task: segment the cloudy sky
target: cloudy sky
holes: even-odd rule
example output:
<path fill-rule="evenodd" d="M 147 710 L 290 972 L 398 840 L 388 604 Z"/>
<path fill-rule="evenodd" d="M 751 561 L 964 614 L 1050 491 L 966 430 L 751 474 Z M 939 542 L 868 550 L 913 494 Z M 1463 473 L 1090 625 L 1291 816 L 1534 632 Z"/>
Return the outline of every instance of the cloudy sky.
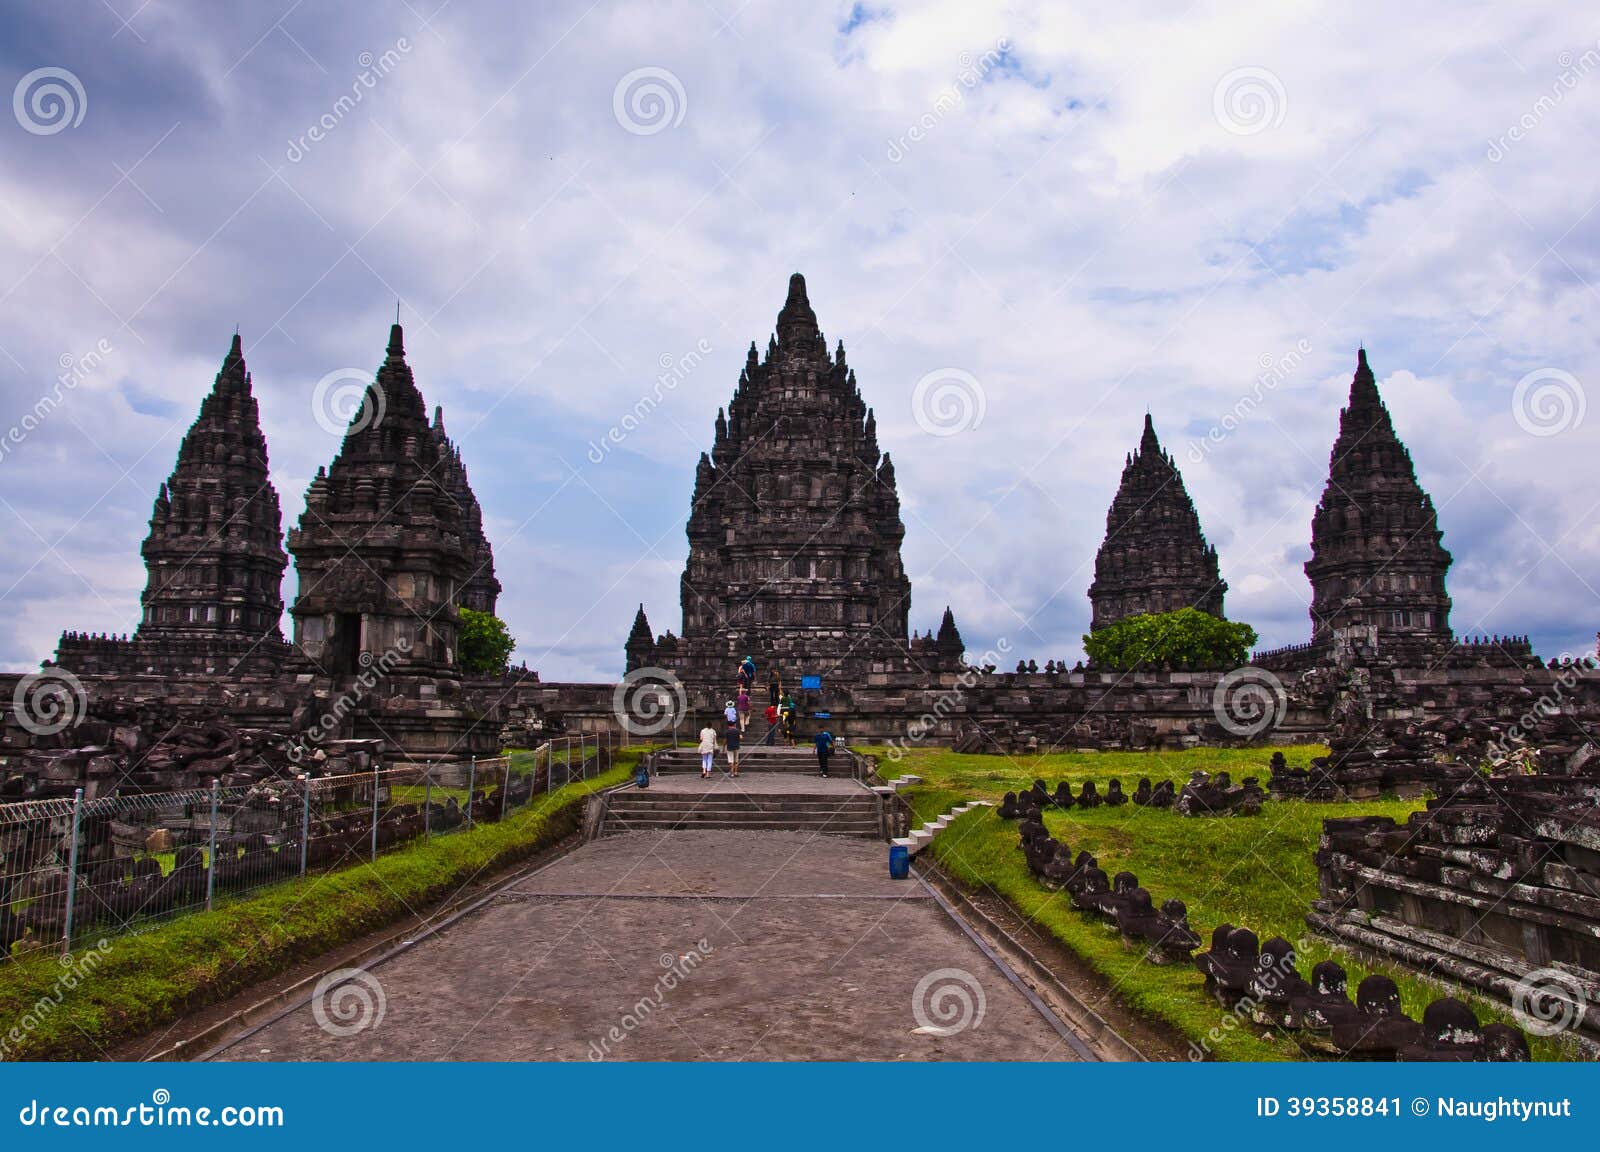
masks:
<path fill-rule="evenodd" d="M 1183 472 L 1231 588 L 1226 607 L 1274 645 L 1307 639 L 1309 526 L 1360 341 L 1440 515 L 1458 632 L 1529 632 L 1542 654 L 1592 649 L 1600 615 L 1599 414 L 1583 411 L 1600 372 L 1600 14 L 1591 3 L 1373 4 L 792 4 L 775 0 L 529 4 L 426 0 L 61 0 L 0 10 L 0 76 L 14 97 L 0 144 L 0 667 L 25 670 L 50 654 L 62 628 L 131 632 L 144 576 L 138 553 L 154 495 L 238 325 L 261 406 L 287 525 L 298 518 L 307 481 L 339 445 L 313 395 L 329 373 L 375 372 L 399 297 L 411 363 L 428 402 L 442 404 L 483 505 L 519 655 L 550 679 L 616 677 L 635 604 L 644 600 L 657 631 L 676 626 L 692 473 L 753 339 L 764 348 L 791 271 L 803 271 L 828 340 L 842 339 L 899 472 L 916 629 L 952 605 L 973 652 L 1004 638 L 1022 655 L 1076 659 L 1105 512 L 1147 407 Z M 676 360 L 699 360 L 614 450 L 590 451 Z"/>

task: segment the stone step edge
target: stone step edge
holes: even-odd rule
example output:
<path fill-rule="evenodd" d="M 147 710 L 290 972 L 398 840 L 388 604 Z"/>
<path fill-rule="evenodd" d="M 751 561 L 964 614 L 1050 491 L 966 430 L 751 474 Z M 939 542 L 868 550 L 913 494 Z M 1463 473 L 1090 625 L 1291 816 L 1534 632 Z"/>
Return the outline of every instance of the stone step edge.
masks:
<path fill-rule="evenodd" d="M 954 807 L 934 820 L 926 823 L 906 836 L 891 840 L 891 844 L 908 848 L 911 855 L 915 855 L 932 842 L 936 834 L 944 829 L 959 816 L 981 807 L 994 807 L 994 802 L 990 800 L 975 800 Z"/>

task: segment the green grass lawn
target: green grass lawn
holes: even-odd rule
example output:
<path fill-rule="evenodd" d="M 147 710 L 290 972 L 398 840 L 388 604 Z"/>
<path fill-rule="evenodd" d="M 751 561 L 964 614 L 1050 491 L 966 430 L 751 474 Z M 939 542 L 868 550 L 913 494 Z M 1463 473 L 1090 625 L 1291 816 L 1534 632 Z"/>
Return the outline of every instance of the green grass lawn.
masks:
<path fill-rule="evenodd" d="M 1053 836 L 1076 852 L 1089 850 L 1109 876 L 1123 870 L 1134 872 L 1157 904 L 1174 897 L 1186 902 L 1191 926 L 1209 946 L 1210 932 L 1220 922 L 1251 928 L 1262 940 L 1278 934 L 1296 943 L 1302 976 L 1319 960 L 1335 958 L 1348 970 L 1352 994 L 1362 976 L 1379 971 L 1397 980 L 1406 1012 L 1418 1018 L 1427 1003 L 1445 992 L 1396 966 L 1365 964 L 1309 933 L 1303 919 L 1319 889 L 1314 859 L 1324 817 L 1375 814 L 1402 820 L 1423 802 L 1381 799 L 1349 804 L 1268 801 L 1258 817 L 1181 817 L 1173 811 L 1133 806 L 1046 812 L 1045 821 Z M 992 808 L 960 816 L 928 849 L 947 872 L 969 887 L 990 890 L 1087 961 L 1131 1008 L 1165 1023 L 1218 1060 L 1302 1059 L 1292 1039 L 1237 1019 L 1224 1026 L 1225 1010 L 1204 991 L 1202 975 L 1192 966 L 1155 966 L 1143 961 L 1143 950 L 1125 947 L 1111 922 L 1073 909 L 1068 894 L 1045 889 L 1026 869 L 1015 822 L 1001 821 Z M 998 798 L 1042 778 L 1053 791 L 1058 780 L 1095 781 L 1101 793 L 1114 776 L 1130 796 L 1140 777 L 1182 785 L 1193 770 L 1228 770 L 1236 782 L 1249 774 L 1266 784 L 1270 751 L 1218 749 L 1152 753 L 1073 753 L 1015 757 L 957 754 L 941 749 L 912 749 L 898 763 L 889 761 L 886 749 L 860 748 L 877 757 L 883 779 L 914 773 L 925 781 L 906 792 L 920 824 L 969 799 Z M 1536 1059 L 1576 1058 L 1576 1053 L 1555 1041 L 1529 1037 Z M 1303 766 L 1327 750 L 1313 745 L 1281 748 L 1290 764 Z M 1479 999 L 1471 999 L 1480 1016 L 1510 1021 L 1510 1013 Z"/>
<path fill-rule="evenodd" d="M 210 911 L 183 916 L 138 934 L 113 936 L 99 949 L 92 940 L 77 952 L 78 964 L 68 964 L 52 950 L 0 961 L 0 1059 L 98 1059 L 111 1047 L 233 994 L 439 901 L 546 846 L 577 827 L 586 795 L 627 780 L 644 748 L 618 754 L 612 769 L 598 778 L 565 786 L 496 822 L 410 846 L 341 869 L 286 881 Z M 76 974 L 69 987 L 62 983 L 66 972 Z"/>

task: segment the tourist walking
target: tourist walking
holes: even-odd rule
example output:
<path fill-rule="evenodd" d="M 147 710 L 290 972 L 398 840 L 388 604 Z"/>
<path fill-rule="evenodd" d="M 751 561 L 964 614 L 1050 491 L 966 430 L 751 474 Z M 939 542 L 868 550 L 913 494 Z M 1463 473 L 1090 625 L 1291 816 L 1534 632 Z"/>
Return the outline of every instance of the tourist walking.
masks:
<path fill-rule="evenodd" d="M 795 731 L 796 709 L 795 702 L 791 696 L 785 695 L 780 706 L 780 717 L 782 734 L 788 746 L 795 746 Z"/>
<path fill-rule="evenodd" d="M 764 715 L 768 726 L 767 731 L 763 737 L 761 742 L 766 745 L 773 744 L 778 731 L 779 713 L 777 702 L 775 701 L 766 708 Z"/>
<path fill-rule="evenodd" d="M 829 778 L 829 760 L 833 747 L 835 737 L 825 727 L 814 735 L 814 742 L 821 778 Z"/>
<path fill-rule="evenodd" d="M 738 715 L 738 724 L 741 734 L 747 730 L 751 711 L 751 701 L 748 689 L 741 687 L 736 700 L 736 708 Z"/>
<path fill-rule="evenodd" d="M 775 709 L 779 704 L 782 697 L 782 685 L 777 669 L 774 667 L 769 674 L 768 690 L 769 702 Z"/>
<path fill-rule="evenodd" d="M 730 699 L 725 702 L 724 711 L 724 720 L 727 725 L 736 725 L 738 715 L 735 701 Z"/>
<path fill-rule="evenodd" d="M 756 666 L 751 656 L 746 655 L 740 665 L 737 674 L 737 680 L 741 688 L 747 691 L 753 689 L 756 675 Z"/>
<path fill-rule="evenodd" d="M 725 738 L 731 776 L 736 778 L 739 773 L 739 761 L 741 742 L 741 735 L 739 725 L 735 723 L 728 727 Z"/>
<path fill-rule="evenodd" d="M 707 780 L 711 777 L 717 745 L 717 732 L 709 723 L 700 732 L 698 750 L 701 756 L 702 772 L 702 778 Z"/>

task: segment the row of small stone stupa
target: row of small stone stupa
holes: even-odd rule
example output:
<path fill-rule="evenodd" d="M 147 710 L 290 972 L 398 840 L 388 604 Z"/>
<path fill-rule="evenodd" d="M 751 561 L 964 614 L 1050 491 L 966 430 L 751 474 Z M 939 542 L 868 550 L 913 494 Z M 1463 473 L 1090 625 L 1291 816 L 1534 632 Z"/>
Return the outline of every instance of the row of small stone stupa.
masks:
<path fill-rule="evenodd" d="M 404 356 L 402 328 L 391 328 L 386 356 L 331 465 L 320 469 L 306 492 L 306 509 L 286 540 L 296 565 L 300 592 L 290 611 L 296 628 L 293 649 L 283 640 L 281 584 L 287 564 L 278 496 L 270 480 L 267 447 L 238 334 L 181 447 L 174 470 L 157 495 L 142 552 L 147 568 L 141 620 L 131 640 L 64 633 L 56 663 L 79 673 L 276 673 L 298 660 L 305 670 L 334 675 L 353 673 L 384 650 L 402 653 L 408 666 L 433 674 L 454 674 L 458 607 L 493 612 L 500 589 L 478 502 L 437 408 L 432 423 Z"/>

